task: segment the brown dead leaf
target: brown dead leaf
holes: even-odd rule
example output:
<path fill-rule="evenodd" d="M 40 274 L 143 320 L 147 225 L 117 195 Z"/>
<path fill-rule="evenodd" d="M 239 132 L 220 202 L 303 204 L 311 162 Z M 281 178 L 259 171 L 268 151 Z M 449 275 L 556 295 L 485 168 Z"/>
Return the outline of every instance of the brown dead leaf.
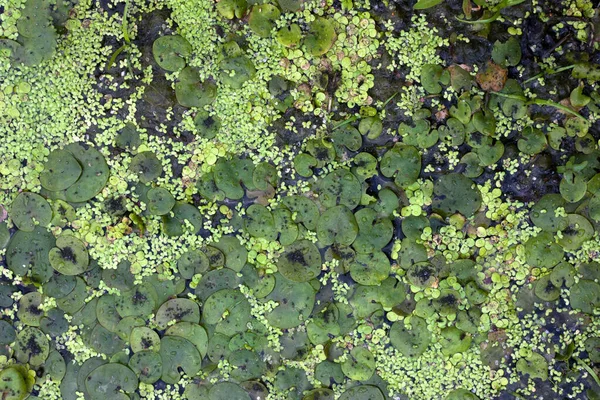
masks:
<path fill-rule="evenodd" d="M 503 68 L 496 64 L 491 61 L 489 61 L 484 70 L 477 73 L 476 77 L 476 81 L 484 91 L 500 91 L 504 86 L 507 79 L 507 69 Z"/>

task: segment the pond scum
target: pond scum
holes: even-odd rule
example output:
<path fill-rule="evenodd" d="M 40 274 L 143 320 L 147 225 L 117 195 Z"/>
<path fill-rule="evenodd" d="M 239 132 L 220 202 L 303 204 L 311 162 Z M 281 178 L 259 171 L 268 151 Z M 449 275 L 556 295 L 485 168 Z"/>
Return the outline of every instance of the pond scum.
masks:
<path fill-rule="evenodd" d="M 0 392 L 2 400 L 107 400 L 138 399 L 167 400 L 600 399 L 600 147 L 600 17 L 591 0 L 217 0 L 0 0 Z"/>

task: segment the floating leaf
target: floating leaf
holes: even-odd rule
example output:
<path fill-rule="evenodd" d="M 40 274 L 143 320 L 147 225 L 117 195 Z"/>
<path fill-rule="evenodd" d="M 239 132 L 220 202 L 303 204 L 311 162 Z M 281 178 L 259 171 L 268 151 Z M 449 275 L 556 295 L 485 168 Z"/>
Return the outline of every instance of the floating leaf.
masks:
<path fill-rule="evenodd" d="M 49 259 L 50 263 L 55 270 L 64 275 L 77 275 L 86 271 L 89 265 L 89 258 L 88 253 L 83 242 L 75 237 L 67 234 L 62 234 L 56 241 L 56 246 L 49 251 Z"/>
<path fill-rule="evenodd" d="M 405 320 L 394 322 L 390 330 L 389 335 L 391 344 L 406 357 L 416 357 L 424 353 L 431 340 L 431 333 L 428 331 L 426 322 L 422 318 L 414 316 L 410 318 L 410 325 L 407 325 Z"/>
<path fill-rule="evenodd" d="M 318 276 L 321 270 L 321 256 L 318 249 L 313 243 L 308 240 L 301 240 L 286 247 L 284 251 L 279 258 L 277 264 L 279 272 L 287 279 L 297 282 L 306 282 Z"/>
<path fill-rule="evenodd" d="M 380 251 L 374 251 L 376 252 L 365 254 L 358 254 L 355 260 L 350 265 L 350 273 L 353 279 L 358 283 L 364 285 L 378 285 L 387 278 L 390 272 L 390 263 L 386 255 Z"/>
<path fill-rule="evenodd" d="M 280 13 L 278 8 L 273 5 L 266 3 L 268 4 L 258 4 L 253 7 L 248 18 L 248 25 L 253 32 L 262 37 L 267 37 L 270 35 L 271 31 L 275 25 L 275 20 L 279 19 Z"/>
<path fill-rule="evenodd" d="M 518 39 L 513 36 L 511 36 L 507 41 L 503 43 L 496 41 L 492 50 L 492 58 L 495 63 L 500 65 L 504 67 L 514 66 L 518 65 L 521 60 L 521 50 L 520 45 Z"/>
<path fill-rule="evenodd" d="M 186 63 L 186 58 L 190 57 L 192 52 L 192 48 L 190 44 L 186 39 L 179 35 L 171 35 L 169 36 L 161 36 L 155 40 L 152 47 L 154 59 L 160 67 L 168 71 L 176 71 L 185 67 Z"/>
<path fill-rule="evenodd" d="M 339 205 L 328 209 L 323 213 L 319 219 L 317 229 L 317 235 L 321 244 L 326 245 L 330 245 L 334 243 L 341 245 L 349 245 L 353 243 L 357 236 L 358 232 L 358 226 L 355 218 L 351 211 L 344 205 Z"/>
<path fill-rule="evenodd" d="M 6 251 L 6 260 L 8 268 L 14 273 L 20 276 L 25 276 L 30 270 L 35 280 L 39 282 L 45 282 L 49 280 L 52 275 L 53 270 L 50 263 L 48 255 L 50 251 L 55 245 L 55 237 L 44 228 L 38 226 L 31 232 L 17 231 L 13 236 L 10 241 Z"/>
<path fill-rule="evenodd" d="M 152 351 L 144 350 L 134 354 L 129 361 L 128 364 L 131 369 L 137 376 L 141 382 L 148 384 L 154 383 L 160 379 L 162 374 L 162 360 L 159 353 Z"/>
<path fill-rule="evenodd" d="M 115 363 L 109 363 L 100 366 L 91 372 L 87 377 L 85 381 L 85 386 L 88 392 L 93 398 L 100 397 L 112 396 L 123 392 L 128 393 L 132 393 L 138 388 L 138 380 L 134 372 L 129 368 L 121 364 Z"/>
<path fill-rule="evenodd" d="M 12 220 L 19 230 L 27 232 L 31 232 L 35 229 L 36 225 L 40 225 L 42 227 L 46 227 L 52 221 L 52 210 L 49 204 L 44 198 L 37 194 L 30 192 L 20 192 L 11 205 L 10 214 Z"/>
<path fill-rule="evenodd" d="M 364 381 L 369 379 L 374 373 L 376 364 L 375 362 L 375 358 L 370 351 L 363 347 L 354 347 L 348 357 L 341 365 L 343 373 L 349 378 L 353 380 Z"/>
<path fill-rule="evenodd" d="M 324 55 L 333 45 L 336 39 L 336 33 L 332 22 L 325 18 L 319 17 L 310 24 L 309 34 L 306 37 L 304 43 L 309 53 L 316 57 Z"/>
<path fill-rule="evenodd" d="M 215 83 L 210 80 L 201 81 L 197 70 L 191 67 L 186 67 L 179 73 L 179 77 L 175 84 L 175 91 L 178 103 L 185 107 L 196 107 L 200 108 L 212 103 L 216 97 L 217 93 L 217 88 Z"/>
<path fill-rule="evenodd" d="M 230 336 L 245 330 L 246 326 L 250 319 L 250 305 L 244 295 L 237 291 L 232 289 L 222 289 L 209 296 L 203 306 L 203 321 L 210 325 L 215 325 L 215 332 Z"/>
<path fill-rule="evenodd" d="M 65 190 L 76 182 L 79 178 L 82 172 L 82 167 L 74 156 L 69 151 L 57 149 L 53 151 L 49 154 L 47 162 L 44 165 L 44 169 L 40 174 L 40 184 L 46 189 L 52 191 L 58 191 Z"/>
<path fill-rule="evenodd" d="M 128 169 L 137 176 L 141 183 L 146 184 L 160 177 L 163 171 L 162 165 L 154 153 L 149 151 L 145 151 L 137 154 L 132 160 Z"/>
<path fill-rule="evenodd" d="M 434 188 L 435 198 L 434 196 L 432 207 L 443 215 L 449 215 L 458 212 L 462 214 L 466 217 L 470 217 L 479 209 L 482 200 L 480 192 L 472 181 L 463 175 L 453 173 L 440 177 L 434 184 Z"/>
<path fill-rule="evenodd" d="M 156 215 L 163 215 L 168 213 L 172 209 L 175 204 L 175 200 L 169 191 L 163 188 L 155 187 L 150 189 L 147 193 L 148 205 L 147 203 L 148 210 L 151 214 Z"/>
<path fill-rule="evenodd" d="M 524 374 L 528 374 L 532 378 L 538 378 L 544 380 L 548 379 L 548 364 L 546 360 L 543 356 L 536 352 L 532 352 L 528 357 L 519 359 L 516 365 L 516 370 Z"/>
<path fill-rule="evenodd" d="M 385 398 L 380 389 L 375 386 L 369 385 L 358 385 L 360 386 L 355 386 L 343 392 L 339 399 L 340 400 L 384 400 Z"/>
<path fill-rule="evenodd" d="M 421 170 L 421 157 L 419 151 L 413 146 L 408 146 L 396 143 L 394 147 L 386 152 L 383 156 L 380 165 L 381 173 L 385 176 L 391 178 L 393 177 L 396 184 L 401 187 L 406 187 L 416 181 Z"/>
<path fill-rule="evenodd" d="M 161 379 L 168 384 L 175 384 L 180 380 L 181 376 L 180 369 L 188 376 L 194 376 L 200 371 L 202 358 L 195 346 L 188 340 L 178 336 L 172 336 L 168 335 L 161 338 L 160 354 L 163 366 Z"/>

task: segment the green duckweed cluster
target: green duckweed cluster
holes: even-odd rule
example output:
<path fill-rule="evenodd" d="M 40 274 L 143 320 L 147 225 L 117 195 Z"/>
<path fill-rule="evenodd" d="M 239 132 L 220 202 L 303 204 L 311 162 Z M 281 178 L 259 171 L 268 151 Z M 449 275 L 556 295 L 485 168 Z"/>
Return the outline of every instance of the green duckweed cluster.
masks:
<path fill-rule="evenodd" d="M 0 392 L 3 400 L 47 399 L 212 400 L 428 400 L 600 398 L 600 178 L 599 11 L 591 1 L 393 1 L 269 0 L 0 0 L 0 233 Z"/>

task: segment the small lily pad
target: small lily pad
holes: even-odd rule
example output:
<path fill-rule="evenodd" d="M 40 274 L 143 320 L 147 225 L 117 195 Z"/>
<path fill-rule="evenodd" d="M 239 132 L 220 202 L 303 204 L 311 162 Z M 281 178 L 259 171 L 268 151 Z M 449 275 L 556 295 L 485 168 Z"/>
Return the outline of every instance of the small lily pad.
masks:
<path fill-rule="evenodd" d="M 302 39 L 302 33 L 300 28 L 297 24 L 293 23 L 292 24 L 285 26 L 278 30 L 275 36 L 276 40 L 283 46 L 289 48 L 295 48 L 299 46 Z"/>
<path fill-rule="evenodd" d="M 250 319 L 250 305 L 244 295 L 237 291 L 232 289 L 223 289 L 212 294 L 205 302 L 203 308 L 203 321 L 210 325 L 215 325 L 215 332 L 230 336 L 245 330 L 246 326 Z"/>
<path fill-rule="evenodd" d="M 479 209 L 482 200 L 479 190 L 475 185 L 472 180 L 460 174 L 453 173 L 440 177 L 434 184 L 434 191 L 435 195 L 432 206 L 432 208 L 443 215 L 450 215 L 458 212 L 466 217 L 470 217 Z"/>
<path fill-rule="evenodd" d="M 306 229 L 315 230 L 319 217 L 319 210 L 315 203 L 310 199 L 306 197 L 298 195 L 284 197 L 283 202 L 288 209 L 292 212 L 294 221 L 303 224 Z"/>
<path fill-rule="evenodd" d="M 182 298 L 174 298 L 176 299 L 171 299 L 162 304 L 156 312 L 155 318 L 157 326 L 161 329 L 166 329 L 170 321 L 183 321 L 198 324 L 200 320 L 200 310 L 198 304 L 190 299 Z"/>
<path fill-rule="evenodd" d="M 215 83 L 210 80 L 201 81 L 197 70 L 192 67 L 186 67 L 179 73 L 179 77 L 175 84 L 175 91 L 178 103 L 185 107 L 196 107 L 200 108 L 210 104 L 215 100 L 217 93 L 217 87 Z"/>
<path fill-rule="evenodd" d="M 82 172 L 82 167 L 71 152 L 64 150 L 58 149 L 53 151 L 48 155 L 48 159 L 44 165 L 44 169 L 40 174 L 40 182 L 43 187 L 50 191 L 61 191 L 66 189 L 75 183 L 79 179 Z"/>
<path fill-rule="evenodd" d="M 256 73 L 256 69 L 251 59 L 244 55 L 237 55 L 237 56 L 224 59 L 219 65 L 221 72 L 220 77 L 222 82 L 230 86 L 235 89 L 240 89 L 245 82 L 251 79 L 253 79 Z"/>
<path fill-rule="evenodd" d="M 141 183 L 146 184 L 160 177 L 163 171 L 163 168 L 161 163 L 153 152 L 147 151 L 137 154 L 132 160 L 128 169 L 136 175 Z"/>
<path fill-rule="evenodd" d="M 129 368 L 135 373 L 141 382 L 148 384 L 154 383 L 160 379 L 162 374 L 162 360 L 159 353 L 152 351 L 145 350 L 136 353 L 132 356 L 128 363 Z"/>
<path fill-rule="evenodd" d="M 186 39 L 179 35 L 172 35 L 168 36 L 161 36 L 155 40 L 152 47 L 154 59 L 160 67 L 168 71 L 176 71 L 184 68 L 186 64 L 186 59 L 192 54 L 192 48 L 190 44 Z"/>
<path fill-rule="evenodd" d="M 192 342 L 182 337 L 168 335 L 161 338 L 160 354 L 163 366 L 161 379 L 168 384 L 175 384 L 180 380 L 181 376 L 180 369 L 188 376 L 194 376 L 201 370 L 202 357 Z"/>
<path fill-rule="evenodd" d="M 350 273 L 353 280 L 362 285 L 378 285 L 389 276 L 391 266 L 388 257 L 381 251 L 376 251 L 366 254 L 358 254 L 354 262 L 350 264 Z"/>
<path fill-rule="evenodd" d="M 420 152 L 413 146 L 408 146 L 396 143 L 393 148 L 389 150 L 384 154 L 380 163 L 380 168 L 381 172 L 385 177 L 394 178 L 395 183 L 399 186 L 403 188 L 413 183 L 417 180 L 421 170 L 421 159 Z"/>
<path fill-rule="evenodd" d="M 35 280 L 42 282 L 48 281 L 52 275 L 53 271 L 48 255 L 50 251 L 55 245 L 55 237 L 44 228 L 38 226 L 31 232 L 17 231 L 12 237 L 6 250 L 6 260 L 8 268 L 14 273 L 20 276 L 25 276 L 30 270 Z"/>
<path fill-rule="evenodd" d="M 27 363 L 32 366 L 39 366 L 44 363 L 49 354 L 50 344 L 45 334 L 35 327 L 26 327 L 18 333 L 15 346 L 14 345 L 15 358 L 22 363 Z"/>
<path fill-rule="evenodd" d="M 19 230 L 27 232 L 32 232 L 36 226 L 46 227 L 52 221 L 52 210 L 49 203 L 44 198 L 37 194 L 30 192 L 21 192 L 11 204 L 10 213 L 10 217 Z"/>
<path fill-rule="evenodd" d="M 155 187 L 150 189 L 147 193 L 148 204 L 147 204 L 149 212 L 154 215 L 164 215 L 168 213 L 172 209 L 175 204 L 175 200 L 172 195 L 169 191 L 163 188 Z"/>
<path fill-rule="evenodd" d="M 267 297 L 268 300 L 272 300 L 278 302 L 278 306 L 266 315 L 267 320 L 271 325 L 281 329 L 289 329 L 299 325 L 308 318 L 312 311 L 315 299 L 315 291 L 311 284 L 307 282 L 298 283 L 287 279 L 279 274 L 275 274 L 275 288 Z"/>
<path fill-rule="evenodd" d="M 339 399 L 340 400 L 384 400 L 385 398 L 383 394 L 379 388 L 375 386 L 369 385 L 358 385 L 360 386 L 355 386 L 343 392 Z"/>
<path fill-rule="evenodd" d="M 147 317 L 154 311 L 158 297 L 155 289 L 150 283 L 142 283 L 144 284 L 134 286 L 132 289 L 122 292 L 115 302 L 116 309 L 120 316 L 124 318 L 131 316 Z"/>
<path fill-rule="evenodd" d="M 375 363 L 375 358 L 370 351 L 363 347 L 354 347 L 352 350 L 346 360 L 341 365 L 342 371 L 349 379 L 361 381 L 366 381 L 372 376 L 375 371 L 376 361 Z"/>
<path fill-rule="evenodd" d="M 286 247 L 284 251 L 279 258 L 277 264 L 279 272 L 287 279 L 297 282 L 306 282 L 318 276 L 321 269 L 321 256 L 319 250 L 313 243 L 308 240 L 301 240 Z"/>
<path fill-rule="evenodd" d="M 181 337 L 186 339 L 193 343 L 200 354 L 203 358 L 207 353 L 208 347 L 208 336 L 205 329 L 200 325 L 188 322 L 180 322 L 166 329 L 165 335 L 171 335 Z"/>
<path fill-rule="evenodd" d="M 89 265 L 89 256 L 84 244 L 82 241 L 71 235 L 63 234 L 56 241 L 56 246 L 49 251 L 49 261 L 53 268 L 58 272 L 64 275 L 77 275 L 86 271 Z"/>
<path fill-rule="evenodd" d="M 566 216 L 556 215 L 556 208 L 563 207 L 566 203 L 562 196 L 555 194 L 546 194 L 534 204 L 530 213 L 530 217 L 532 221 L 537 227 L 550 232 L 555 232 L 559 230 L 564 230 L 568 224 L 568 220 Z"/>
<path fill-rule="evenodd" d="M 410 325 L 407 325 L 406 321 L 404 320 L 394 322 L 390 330 L 389 335 L 391 344 L 401 353 L 407 357 L 417 357 L 425 352 L 429 345 L 431 340 L 431 334 L 428 330 L 425 320 L 419 317 L 412 316 L 410 319 Z"/>
<path fill-rule="evenodd" d="M 330 208 L 322 214 L 319 220 L 317 228 L 317 236 L 321 244 L 326 245 L 330 245 L 334 243 L 341 245 L 351 245 L 357 237 L 358 231 L 358 226 L 355 217 L 349 209 L 344 205 L 339 205 Z"/>
<path fill-rule="evenodd" d="M 573 251 L 579 249 L 584 242 L 592 238 L 594 233 L 594 229 L 591 223 L 584 217 L 578 214 L 567 214 L 567 226 L 561 231 L 562 235 L 557 241 L 566 251 Z"/>
<path fill-rule="evenodd" d="M 103 189 L 107 182 L 109 177 L 109 168 L 103 155 L 95 148 L 77 143 L 72 143 L 65 147 L 65 150 L 71 153 L 83 169 L 78 180 L 67 188 L 64 193 L 67 201 L 76 203 L 88 201 L 96 196 Z"/>
<path fill-rule="evenodd" d="M 540 354 L 532 351 L 531 355 L 527 356 L 526 358 L 522 358 L 517 361 L 516 367 L 517 371 L 522 373 L 527 374 L 532 378 L 538 378 L 544 380 L 548 379 L 548 364 L 545 358 Z"/>
<path fill-rule="evenodd" d="M 333 45 L 337 37 L 335 31 L 333 24 L 330 20 L 322 17 L 317 17 L 310 25 L 309 33 L 304 40 L 304 44 L 309 53 L 316 57 L 321 56 L 328 52 Z"/>
<path fill-rule="evenodd" d="M 244 220 L 246 230 L 252 237 L 263 238 L 273 242 L 277 237 L 277 232 L 275 226 L 275 222 L 271 211 L 264 206 L 259 204 L 253 204 L 246 209 L 246 216 Z"/>
<path fill-rule="evenodd" d="M 113 396 L 123 392 L 128 393 L 132 393 L 138 388 L 138 380 L 134 372 L 128 367 L 118 363 L 107 363 L 96 368 L 89 374 L 85 380 L 85 386 L 89 394 L 94 398 Z"/>
<path fill-rule="evenodd" d="M 514 66 L 518 65 L 521 59 L 521 48 L 518 40 L 512 35 L 507 41 L 503 43 L 498 41 L 495 42 L 492 52 L 492 58 L 495 63 L 500 65 L 504 67 Z"/>
<path fill-rule="evenodd" d="M 232 382 L 219 382 L 212 387 L 209 391 L 208 396 L 208 400 L 252 400 L 249 394 L 243 389 L 238 385 Z"/>
<path fill-rule="evenodd" d="M 134 327 L 130 334 L 129 341 L 131 348 L 134 353 L 147 350 L 158 351 L 160 348 L 160 338 L 158 334 L 153 329 L 143 326 L 139 327 Z"/>
<path fill-rule="evenodd" d="M 266 3 L 268 4 L 256 4 L 252 9 L 248 18 L 248 25 L 252 31 L 261 37 L 267 37 L 270 35 L 271 31 L 275 25 L 275 20 L 277 20 L 281 13 L 276 6 Z"/>

